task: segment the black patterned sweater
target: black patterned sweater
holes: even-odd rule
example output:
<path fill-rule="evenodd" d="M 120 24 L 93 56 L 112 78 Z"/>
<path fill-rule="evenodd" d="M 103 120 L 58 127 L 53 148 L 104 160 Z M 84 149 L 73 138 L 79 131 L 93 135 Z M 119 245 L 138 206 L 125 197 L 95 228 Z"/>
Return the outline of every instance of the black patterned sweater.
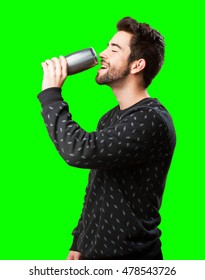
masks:
<path fill-rule="evenodd" d="M 63 159 L 71 166 L 90 169 L 89 178 L 85 194 L 82 212 L 78 223 L 72 233 L 74 237 L 71 250 L 80 251 L 84 259 L 111 259 L 128 258 L 134 256 L 138 259 L 154 259 L 161 249 L 161 231 L 158 227 L 161 220 L 159 212 L 167 176 L 176 143 L 176 135 L 171 116 L 161 103 L 155 98 L 148 97 L 121 111 L 119 104 L 102 116 L 95 131 L 87 132 L 77 123 L 73 120 L 68 105 L 64 100 L 61 94 L 61 88 L 52 87 L 42 91 L 38 96 L 42 106 L 42 113 L 49 135 Z"/>

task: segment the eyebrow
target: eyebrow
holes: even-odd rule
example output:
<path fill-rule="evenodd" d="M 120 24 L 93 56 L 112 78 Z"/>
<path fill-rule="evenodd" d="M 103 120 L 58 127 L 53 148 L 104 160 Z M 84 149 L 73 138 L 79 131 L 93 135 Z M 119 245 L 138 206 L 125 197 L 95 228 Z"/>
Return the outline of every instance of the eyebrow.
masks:
<path fill-rule="evenodd" d="M 119 48 L 120 49 L 121 49 L 123 48 L 118 45 L 119 44 L 114 43 L 111 43 L 110 45 L 113 46 L 115 46 Z M 109 45 L 109 44 L 108 42 L 108 47 Z"/>

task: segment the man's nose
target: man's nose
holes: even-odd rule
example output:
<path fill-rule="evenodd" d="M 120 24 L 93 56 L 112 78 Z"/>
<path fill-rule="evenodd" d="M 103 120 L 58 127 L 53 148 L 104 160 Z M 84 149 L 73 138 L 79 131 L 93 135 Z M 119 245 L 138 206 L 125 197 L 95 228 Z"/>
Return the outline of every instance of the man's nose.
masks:
<path fill-rule="evenodd" d="M 103 51 L 98 55 L 102 58 L 106 58 L 104 59 L 108 58 L 107 53 L 107 51 L 105 50 Z"/>

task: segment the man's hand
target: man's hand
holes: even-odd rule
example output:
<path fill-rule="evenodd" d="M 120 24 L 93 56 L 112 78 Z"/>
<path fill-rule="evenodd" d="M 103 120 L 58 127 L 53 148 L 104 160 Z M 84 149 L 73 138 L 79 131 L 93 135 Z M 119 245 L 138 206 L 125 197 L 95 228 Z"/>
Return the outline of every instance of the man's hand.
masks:
<path fill-rule="evenodd" d="M 55 57 L 50 60 L 46 60 L 46 61 L 41 63 L 41 64 L 43 68 L 44 74 L 42 86 L 42 90 L 44 90 L 51 87 L 57 87 L 61 88 L 66 78 L 68 73 L 67 74 L 68 68 L 68 64 L 64 56 L 60 56 L 59 60 Z"/>
<path fill-rule="evenodd" d="M 69 253 L 68 258 L 67 256 L 67 260 L 80 260 L 81 258 L 81 253 L 77 251 L 72 251 L 72 249 Z"/>

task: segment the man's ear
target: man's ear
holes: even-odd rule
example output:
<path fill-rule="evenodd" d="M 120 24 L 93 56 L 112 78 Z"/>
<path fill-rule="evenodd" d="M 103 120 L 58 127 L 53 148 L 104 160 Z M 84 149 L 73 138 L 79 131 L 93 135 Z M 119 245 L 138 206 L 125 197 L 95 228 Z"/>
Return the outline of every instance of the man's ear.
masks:
<path fill-rule="evenodd" d="M 146 63 L 145 59 L 138 59 L 140 60 L 133 61 L 131 64 L 130 69 L 130 73 L 133 74 L 139 73 L 141 71 L 145 68 L 146 64 Z"/>

